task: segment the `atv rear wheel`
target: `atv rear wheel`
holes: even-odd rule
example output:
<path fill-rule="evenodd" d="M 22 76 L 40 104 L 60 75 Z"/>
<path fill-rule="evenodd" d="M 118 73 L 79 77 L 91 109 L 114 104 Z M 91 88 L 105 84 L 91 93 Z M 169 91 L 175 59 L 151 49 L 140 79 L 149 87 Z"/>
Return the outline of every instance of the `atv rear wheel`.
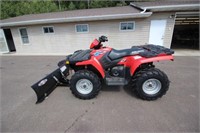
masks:
<path fill-rule="evenodd" d="M 162 97 L 167 91 L 169 87 L 169 81 L 167 75 L 163 72 L 158 69 L 154 68 L 150 68 L 152 69 L 142 70 L 140 71 L 142 72 L 138 72 L 138 78 L 136 80 L 136 92 L 140 98 L 144 99 L 145 100 L 156 100 L 158 98 Z"/>
<path fill-rule="evenodd" d="M 92 72 L 87 70 L 80 70 L 76 72 L 72 77 L 70 81 L 70 88 L 72 92 L 72 94 L 73 94 L 77 97 L 81 99 L 90 99 L 95 97 L 99 92 L 101 88 L 101 84 L 100 80 L 98 76 Z"/>

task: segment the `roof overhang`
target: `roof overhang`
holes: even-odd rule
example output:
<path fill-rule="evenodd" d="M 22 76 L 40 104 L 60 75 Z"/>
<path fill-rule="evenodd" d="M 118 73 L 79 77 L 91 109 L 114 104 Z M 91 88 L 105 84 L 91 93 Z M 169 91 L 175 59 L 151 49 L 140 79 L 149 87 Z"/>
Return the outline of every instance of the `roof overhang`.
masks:
<path fill-rule="evenodd" d="M 188 11 L 195 10 L 199 10 L 199 4 L 191 4 L 175 5 L 170 5 L 154 6 L 139 6 L 133 3 L 131 3 L 131 5 L 142 10 L 149 10 L 153 12 L 164 11 Z"/>
<path fill-rule="evenodd" d="M 175 14 L 176 18 L 175 25 L 199 25 L 199 12 L 176 12 L 176 16 Z"/>
<path fill-rule="evenodd" d="M 200 14 L 199 12 L 176 12 L 176 18 L 181 18 L 185 17 L 186 18 L 193 17 L 197 17 L 198 18 Z"/>
<path fill-rule="evenodd" d="M 33 20 L 29 20 L 14 22 L 0 23 L 0 27 L 16 26 L 27 25 L 43 24 L 50 23 L 57 23 L 72 22 L 89 21 L 107 20 L 121 19 L 138 18 L 143 18 L 148 17 L 152 15 L 152 12 L 147 12 L 145 13 L 136 13 L 120 14 L 105 15 L 91 16 L 76 17 L 60 18 L 44 19 Z"/>

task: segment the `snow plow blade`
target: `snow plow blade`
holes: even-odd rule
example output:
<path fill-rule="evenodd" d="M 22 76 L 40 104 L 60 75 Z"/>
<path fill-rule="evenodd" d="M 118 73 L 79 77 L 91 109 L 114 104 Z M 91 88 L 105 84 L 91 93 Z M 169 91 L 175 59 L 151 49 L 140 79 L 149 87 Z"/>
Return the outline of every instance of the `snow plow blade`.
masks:
<path fill-rule="evenodd" d="M 67 66 L 63 66 L 63 67 L 57 69 L 39 81 L 31 86 L 31 87 L 35 92 L 37 96 L 37 99 L 36 104 L 40 103 L 45 100 L 46 97 L 59 85 L 67 85 L 69 84 L 68 80 L 64 77 L 67 77 L 69 74 L 69 68 Z"/>

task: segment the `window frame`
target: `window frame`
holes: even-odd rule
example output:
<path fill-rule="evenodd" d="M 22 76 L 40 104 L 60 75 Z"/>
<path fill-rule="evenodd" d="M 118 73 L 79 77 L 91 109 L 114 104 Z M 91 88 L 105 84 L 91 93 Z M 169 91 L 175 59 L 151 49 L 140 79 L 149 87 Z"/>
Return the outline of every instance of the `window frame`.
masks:
<path fill-rule="evenodd" d="M 120 22 L 119 26 L 119 30 L 122 31 L 135 31 L 135 21 L 123 21 L 125 22 Z M 133 23 L 133 29 L 128 29 L 122 30 L 121 27 L 122 23 L 128 23 L 126 24 L 131 23 Z"/>
<path fill-rule="evenodd" d="M 21 44 L 27 46 L 25 45 L 30 45 L 30 40 L 29 36 L 28 29 L 27 27 L 21 27 L 17 29 L 19 30 L 18 31 L 21 39 Z M 24 43 L 22 37 L 20 30 L 22 29 L 26 29 L 28 39 L 28 43 Z"/>
<path fill-rule="evenodd" d="M 42 26 L 42 30 L 43 34 L 55 34 L 54 26 Z M 50 32 L 46 33 L 44 32 L 44 28 L 53 28 L 53 32 L 52 33 Z M 48 30 L 49 32 L 49 29 Z"/>
<path fill-rule="evenodd" d="M 76 24 L 75 27 L 75 32 L 78 33 L 89 33 L 89 24 Z M 83 26 L 81 25 L 86 25 L 87 27 L 87 31 L 83 31 L 79 32 L 77 30 L 77 26 L 79 26 L 79 25 Z"/>

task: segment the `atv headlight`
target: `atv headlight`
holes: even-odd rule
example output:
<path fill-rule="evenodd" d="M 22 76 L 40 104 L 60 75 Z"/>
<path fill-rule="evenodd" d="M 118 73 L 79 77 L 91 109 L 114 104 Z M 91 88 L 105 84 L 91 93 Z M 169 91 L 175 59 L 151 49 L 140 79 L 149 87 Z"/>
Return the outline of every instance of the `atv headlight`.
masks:
<path fill-rule="evenodd" d="M 67 66 L 69 63 L 70 65 L 69 61 L 66 61 Z"/>

